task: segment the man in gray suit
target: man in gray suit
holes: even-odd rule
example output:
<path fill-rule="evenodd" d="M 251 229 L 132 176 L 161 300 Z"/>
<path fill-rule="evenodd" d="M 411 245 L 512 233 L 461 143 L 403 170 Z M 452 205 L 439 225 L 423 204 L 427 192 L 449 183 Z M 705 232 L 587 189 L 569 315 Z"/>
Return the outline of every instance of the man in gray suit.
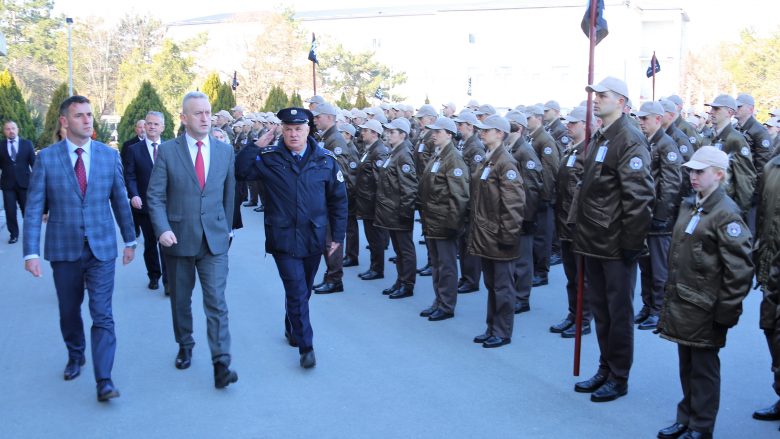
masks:
<path fill-rule="evenodd" d="M 214 366 L 215 387 L 223 388 L 237 381 L 237 373 L 229 369 L 231 361 L 227 306 L 224 293 L 228 269 L 229 236 L 233 220 L 235 187 L 234 156 L 232 148 L 210 136 L 211 122 L 211 107 L 206 94 L 191 91 L 183 98 L 181 120 L 185 128 L 184 135 L 160 145 L 147 191 L 147 202 L 155 234 L 163 248 L 171 293 L 172 314 L 175 338 L 180 347 L 175 364 L 179 370 L 190 367 L 193 346 L 191 298 L 197 272 L 201 283 L 207 323 L 208 340 Z"/>

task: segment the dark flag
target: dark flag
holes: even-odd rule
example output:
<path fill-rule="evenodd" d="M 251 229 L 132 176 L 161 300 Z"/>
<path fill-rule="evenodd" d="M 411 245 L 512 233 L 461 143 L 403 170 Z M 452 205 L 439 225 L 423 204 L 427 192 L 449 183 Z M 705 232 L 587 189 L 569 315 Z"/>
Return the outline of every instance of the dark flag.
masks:
<path fill-rule="evenodd" d="M 316 54 L 317 44 L 316 39 L 314 33 L 312 35 L 312 41 L 310 51 L 308 56 L 308 60 L 316 64 L 318 64 L 317 53 Z"/>
<path fill-rule="evenodd" d="M 597 0 L 596 7 L 596 44 L 599 44 L 608 34 L 608 28 L 607 23 L 603 16 L 604 4 L 604 0 Z M 591 0 L 590 0 L 582 21 L 581 23 L 581 27 L 586 36 L 590 38 L 590 18 Z"/>
<path fill-rule="evenodd" d="M 374 95 L 374 97 L 380 100 L 382 100 L 384 96 L 384 95 L 382 90 L 380 86 L 376 91 Z"/>
<path fill-rule="evenodd" d="M 236 90 L 239 85 L 239 83 L 237 79 L 237 73 L 238 72 L 234 71 L 231 87 L 233 91 L 237 91 Z"/>
<path fill-rule="evenodd" d="M 470 96 L 472 95 L 472 78 L 470 77 L 468 78 L 467 95 Z"/>
<path fill-rule="evenodd" d="M 647 77 L 649 78 L 658 73 L 661 71 L 660 65 L 656 56 L 655 53 L 654 53 L 651 59 L 650 65 L 647 70 L 646 73 Z"/>

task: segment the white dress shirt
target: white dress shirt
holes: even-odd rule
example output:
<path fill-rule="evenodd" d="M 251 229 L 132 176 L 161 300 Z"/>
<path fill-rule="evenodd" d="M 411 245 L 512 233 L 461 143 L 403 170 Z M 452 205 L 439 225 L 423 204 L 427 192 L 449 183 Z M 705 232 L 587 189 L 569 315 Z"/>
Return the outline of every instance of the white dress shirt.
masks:
<path fill-rule="evenodd" d="M 201 154 L 203 159 L 204 165 L 204 180 L 205 182 L 209 172 L 210 158 L 210 143 L 209 136 L 206 136 L 202 141 Z M 190 155 L 192 160 L 193 166 L 195 165 L 198 149 L 196 142 L 198 141 L 187 134 L 185 134 L 185 139 L 186 139 Z"/>
<path fill-rule="evenodd" d="M 147 138 L 145 141 L 149 155 L 151 159 L 153 164 L 154 164 L 155 160 L 154 152 L 154 148 L 151 143 L 156 143 L 157 145 L 158 152 L 159 152 L 159 148 L 162 141 L 159 139 L 155 142 L 154 142 Z M 197 146 L 196 149 L 197 151 Z"/>

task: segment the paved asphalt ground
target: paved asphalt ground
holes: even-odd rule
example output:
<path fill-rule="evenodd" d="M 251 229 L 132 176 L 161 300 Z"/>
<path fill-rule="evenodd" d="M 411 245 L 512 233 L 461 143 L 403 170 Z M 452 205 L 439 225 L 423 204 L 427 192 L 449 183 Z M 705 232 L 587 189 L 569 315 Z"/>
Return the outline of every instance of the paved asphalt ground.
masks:
<path fill-rule="evenodd" d="M 636 332 L 635 359 L 627 396 L 610 403 L 592 403 L 587 395 L 573 392 L 572 359 L 574 342 L 549 333 L 547 327 L 563 318 L 566 308 L 562 267 L 553 267 L 549 285 L 532 291 L 531 312 L 516 317 L 513 344 L 488 351 L 470 340 L 484 330 L 486 291 L 460 296 L 455 319 L 431 323 L 417 315 L 433 301 L 430 277 L 419 278 L 414 297 L 392 302 L 380 293 L 395 277 L 394 265 L 388 263 L 384 280 L 362 281 L 356 275 L 367 267 L 368 255 L 361 244 L 361 266 L 345 269 L 345 293 L 312 297 L 311 304 L 318 367 L 309 371 L 299 368 L 297 350 L 286 345 L 283 336 L 283 290 L 272 258 L 263 254 L 262 215 L 243 208 L 245 228 L 239 231 L 230 253 L 230 271 L 227 291 L 232 337 L 233 363 L 240 381 L 224 390 L 214 389 L 200 290 L 193 297 L 196 343 L 192 367 L 184 372 L 173 368 L 177 346 L 173 339 L 169 302 L 160 292 L 149 291 L 140 247 L 131 266 L 117 268 L 114 307 L 118 345 L 113 378 L 122 396 L 106 404 L 97 403 L 91 362 L 76 381 L 66 382 L 61 377 L 67 354 L 59 332 L 56 298 L 49 264 L 44 264 L 44 277 L 37 280 L 23 270 L 22 244 L 8 245 L 4 231 L 0 241 L 0 390 L 0 438 L 472 438 L 649 438 L 674 421 L 676 402 L 681 398 L 675 345 L 649 332 Z M 754 291 L 745 302 L 745 313 L 722 351 L 722 393 L 716 435 L 722 438 L 778 437 L 778 423 L 751 420 L 752 410 L 774 403 L 766 344 L 757 324 L 760 295 Z M 594 334 L 584 337 L 581 379 L 596 371 L 598 351 Z M 418 254 L 422 266 L 424 251 Z"/>

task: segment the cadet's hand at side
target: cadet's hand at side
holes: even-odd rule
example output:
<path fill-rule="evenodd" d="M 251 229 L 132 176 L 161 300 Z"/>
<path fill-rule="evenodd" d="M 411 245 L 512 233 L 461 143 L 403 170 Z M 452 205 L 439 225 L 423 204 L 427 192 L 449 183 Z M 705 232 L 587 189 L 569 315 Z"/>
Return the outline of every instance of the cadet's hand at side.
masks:
<path fill-rule="evenodd" d="M 339 248 L 341 244 L 337 242 L 331 242 L 330 246 L 327 253 L 328 255 L 329 256 L 330 256 Z"/>
<path fill-rule="evenodd" d="M 158 240 L 161 245 L 165 247 L 170 247 L 175 244 L 177 244 L 177 240 L 175 234 L 171 231 L 166 231 L 161 234 Z"/>
<path fill-rule="evenodd" d="M 141 198 L 138 196 L 134 196 L 131 200 L 131 204 L 133 208 L 141 210 L 143 205 Z"/>

